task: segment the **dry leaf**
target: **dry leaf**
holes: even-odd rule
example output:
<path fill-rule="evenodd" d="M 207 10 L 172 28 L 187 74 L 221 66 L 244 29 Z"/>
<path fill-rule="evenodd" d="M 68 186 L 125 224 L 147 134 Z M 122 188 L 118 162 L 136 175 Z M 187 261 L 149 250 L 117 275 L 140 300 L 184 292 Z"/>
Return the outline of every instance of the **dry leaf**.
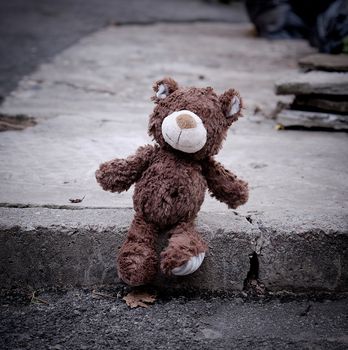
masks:
<path fill-rule="evenodd" d="M 145 304 L 147 303 L 151 304 L 155 302 L 156 298 L 156 296 L 145 292 L 131 292 L 126 295 L 123 299 L 130 308 L 142 307 L 146 308 L 150 305 Z"/>
<path fill-rule="evenodd" d="M 265 295 L 266 293 L 266 289 L 264 284 L 260 281 L 256 279 L 249 279 L 246 283 L 245 289 L 249 294 L 254 295 Z"/>
<path fill-rule="evenodd" d="M 78 203 L 82 202 L 85 197 L 84 195 L 82 198 L 72 199 L 70 199 L 68 200 L 72 203 Z"/>

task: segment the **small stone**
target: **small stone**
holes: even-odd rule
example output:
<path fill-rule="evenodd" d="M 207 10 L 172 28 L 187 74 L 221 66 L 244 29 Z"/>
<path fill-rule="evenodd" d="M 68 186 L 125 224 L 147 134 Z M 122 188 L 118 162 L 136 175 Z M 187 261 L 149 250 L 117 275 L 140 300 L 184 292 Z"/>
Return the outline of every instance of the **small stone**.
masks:
<path fill-rule="evenodd" d="M 63 349 L 62 345 L 58 344 L 56 345 L 50 346 L 49 349 L 52 350 L 59 350 Z"/>
<path fill-rule="evenodd" d="M 241 298 L 239 297 L 235 297 L 237 298 L 234 298 L 234 302 L 238 305 L 245 303 L 243 302 L 245 301 Z"/>
<path fill-rule="evenodd" d="M 222 338 L 222 333 L 219 331 L 208 328 L 203 328 L 205 329 L 201 329 L 201 331 L 205 339 L 217 339 Z"/>

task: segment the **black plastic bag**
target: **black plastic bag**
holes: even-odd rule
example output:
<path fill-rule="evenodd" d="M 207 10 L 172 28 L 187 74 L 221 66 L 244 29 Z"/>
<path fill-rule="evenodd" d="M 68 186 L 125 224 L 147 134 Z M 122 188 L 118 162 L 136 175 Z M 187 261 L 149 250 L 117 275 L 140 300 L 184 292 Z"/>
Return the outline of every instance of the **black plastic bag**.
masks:
<path fill-rule="evenodd" d="M 245 0 L 246 7 L 251 21 L 253 22 L 260 36 L 273 39 L 296 38 L 305 38 L 309 40 L 311 44 L 319 48 L 320 52 L 337 53 L 342 51 L 344 38 L 348 35 L 348 0 L 249 0 Z"/>
<path fill-rule="evenodd" d="M 318 16 L 316 26 L 316 31 L 313 42 L 314 46 L 318 47 L 320 52 L 331 53 L 339 53 L 343 51 L 343 41 L 345 37 L 348 37 L 348 0 L 337 0 L 324 12 Z"/>
<path fill-rule="evenodd" d="M 305 24 L 299 16 L 292 10 L 292 6 L 288 0 L 246 0 L 245 2 L 249 17 L 252 22 L 255 26 L 257 31 L 260 36 L 272 39 L 299 38 L 306 36 L 307 29 Z"/>

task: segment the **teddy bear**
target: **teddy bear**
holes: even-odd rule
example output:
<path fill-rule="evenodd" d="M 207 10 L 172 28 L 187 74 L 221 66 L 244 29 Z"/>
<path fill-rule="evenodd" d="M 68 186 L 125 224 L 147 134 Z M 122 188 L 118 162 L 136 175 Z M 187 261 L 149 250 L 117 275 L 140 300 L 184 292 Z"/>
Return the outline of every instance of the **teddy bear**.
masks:
<path fill-rule="evenodd" d="M 234 209 L 248 201 L 248 185 L 214 159 L 227 135 L 228 128 L 241 116 L 243 105 L 241 97 L 236 90 L 230 89 L 220 95 L 216 94 L 212 88 L 179 87 L 176 81 L 169 77 L 158 81 L 153 86 L 155 94 L 152 98 L 155 104 L 153 112 L 149 117 L 148 132 L 156 144 L 142 146 L 132 155 L 125 159 L 116 159 L 103 163 L 96 172 L 96 179 L 104 190 L 119 193 L 127 190 L 135 183 L 133 201 L 135 214 L 126 238 L 119 251 L 117 259 L 117 269 L 119 278 L 131 286 L 146 284 L 152 281 L 160 268 L 163 274 L 168 275 L 184 276 L 195 272 L 203 262 L 208 246 L 195 227 L 195 220 L 205 197 L 206 190 L 219 201 L 226 203 L 228 207 Z M 156 250 L 156 238 L 165 232 L 169 233 L 168 244 L 158 257 Z"/>

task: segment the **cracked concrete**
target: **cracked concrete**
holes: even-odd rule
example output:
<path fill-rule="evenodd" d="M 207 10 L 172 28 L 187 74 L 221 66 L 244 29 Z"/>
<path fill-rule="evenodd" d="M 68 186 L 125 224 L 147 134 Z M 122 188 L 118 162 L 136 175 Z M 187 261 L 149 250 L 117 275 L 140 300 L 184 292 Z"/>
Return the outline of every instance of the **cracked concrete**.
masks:
<path fill-rule="evenodd" d="M 345 180 L 346 170 L 345 164 L 347 139 L 344 133 L 277 132 L 273 123 L 254 113 L 255 108 L 269 114 L 279 98 L 273 94 L 273 83 L 279 78 L 296 72 L 296 60 L 303 55 L 313 51 L 302 41 L 269 42 L 251 37 L 249 25 L 197 24 L 110 27 L 86 38 L 54 59 L 51 64 L 42 65 L 38 71 L 22 80 L 19 87 L 3 103 L 1 112 L 11 114 L 23 113 L 37 117 L 39 123 L 36 127 L 21 133 L 8 133 L 1 135 L 0 146 L 1 171 L 0 176 L 1 185 L 0 199 L 2 203 L 64 206 L 69 204 L 68 199 L 86 197 L 81 205 L 89 207 L 132 207 L 132 190 L 117 196 L 101 191 L 94 180 L 94 172 L 100 162 L 117 156 L 124 157 L 134 152 L 136 148 L 151 141 L 147 135 L 147 119 L 153 107 L 150 99 L 152 82 L 165 75 L 172 75 L 183 85 L 213 86 L 219 93 L 232 86 L 240 90 L 246 101 L 246 117 L 233 126 L 218 158 L 228 167 L 250 182 L 251 190 L 250 202 L 240 210 L 245 214 L 249 211 L 271 211 L 275 208 L 302 212 L 309 207 L 323 208 L 323 197 L 326 207 L 336 208 L 344 214 L 347 195 Z M 224 205 L 207 198 L 203 210 L 222 212 L 227 209 Z M 112 91 L 115 96 L 99 91 Z M 179 52 L 185 52 L 185 57 L 180 57 Z"/>
<path fill-rule="evenodd" d="M 343 133 L 296 131 L 276 131 L 272 120 L 266 119 L 279 98 L 273 92 L 274 82 L 285 75 L 296 74 L 296 59 L 313 51 L 302 41 L 271 42 L 254 38 L 249 25 L 195 23 L 140 26 L 109 27 L 85 38 L 21 81 L 18 88 L 3 102 L 0 112 L 11 115 L 24 114 L 36 117 L 38 125 L 20 132 L 13 131 L 0 134 L 0 193 L 1 285 L 7 288 L 35 287 L 113 284 L 118 283 L 114 265 L 116 250 L 131 220 L 132 190 L 119 195 L 103 192 L 95 183 L 94 172 L 100 162 L 117 156 L 122 157 L 129 155 L 139 146 L 151 142 L 146 133 L 148 116 L 154 106 L 150 101 L 152 82 L 165 75 L 171 75 L 184 85 L 213 86 L 219 93 L 232 86 L 240 90 L 247 103 L 246 116 L 232 127 L 218 159 L 250 183 L 251 192 L 248 204 L 236 211 L 227 210 L 226 206 L 207 196 L 199 218 L 199 227 L 209 242 L 210 252 L 202 268 L 190 278 L 170 282 L 159 279 L 157 283 L 175 288 L 188 287 L 215 290 L 241 290 L 249 268 L 249 255 L 255 251 L 259 254 L 260 277 L 268 289 L 344 291 L 348 289 L 347 262 L 347 135 Z M 81 204 L 69 204 L 69 198 L 80 198 L 86 195 Z"/>
<path fill-rule="evenodd" d="M 347 264 L 348 260 L 347 227 L 346 221 L 339 224 L 339 219 L 334 212 L 330 214 L 331 223 L 319 230 L 315 223 L 303 224 L 304 218 L 298 217 L 296 221 L 276 224 L 264 216 L 252 218 L 260 224 L 252 224 L 242 216 L 231 211 L 224 213 L 200 213 L 198 220 L 198 228 L 209 244 L 209 252 L 201 268 L 193 275 L 183 278 L 168 279 L 159 275 L 155 285 L 171 289 L 193 289 L 215 291 L 242 290 L 244 281 L 250 268 L 249 263 L 249 254 L 259 249 L 259 260 L 260 264 L 259 277 L 270 291 L 288 290 L 299 292 L 311 290 L 335 292 L 347 291 L 348 287 Z M 117 278 L 115 267 L 116 252 L 132 219 L 133 211 L 128 209 L 83 209 L 79 210 L 34 208 L 0 208 L 0 284 L 3 289 L 15 289 L 78 286 L 93 287 L 103 285 L 113 285 L 120 282 Z M 166 244 L 167 237 L 164 232 L 159 242 L 159 250 Z"/>

